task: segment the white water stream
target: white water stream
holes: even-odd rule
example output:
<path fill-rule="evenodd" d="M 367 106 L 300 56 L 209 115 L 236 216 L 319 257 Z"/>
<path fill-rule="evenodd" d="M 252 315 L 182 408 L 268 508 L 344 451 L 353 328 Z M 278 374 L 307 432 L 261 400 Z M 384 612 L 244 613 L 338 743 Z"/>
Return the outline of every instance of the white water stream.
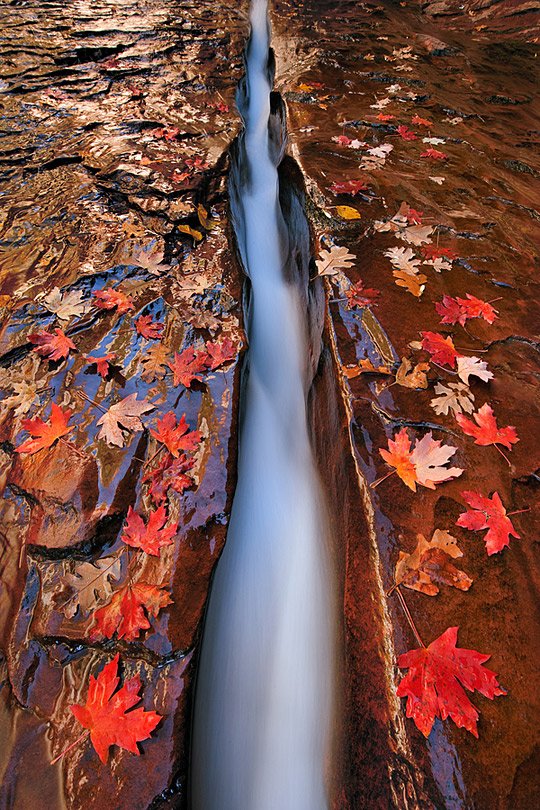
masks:
<path fill-rule="evenodd" d="M 331 599 L 332 579 L 325 549 L 325 510 L 307 433 L 306 412 L 306 319 L 299 306 L 294 287 L 284 282 L 283 263 L 288 251 L 283 245 L 284 228 L 278 202 L 278 175 L 269 155 L 268 128 L 270 108 L 267 66 L 269 39 L 265 0 L 253 0 L 251 12 L 252 35 L 248 53 L 247 77 L 249 98 L 245 139 L 250 179 L 242 201 L 245 230 L 247 271 L 252 282 L 248 329 L 249 345 L 239 450 L 238 479 L 225 549 L 218 564 L 207 611 L 195 702 L 191 782 L 192 810 L 327 810 L 325 771 L 329 763 L 329 732 L 333 677 L 333 653 Z"/>

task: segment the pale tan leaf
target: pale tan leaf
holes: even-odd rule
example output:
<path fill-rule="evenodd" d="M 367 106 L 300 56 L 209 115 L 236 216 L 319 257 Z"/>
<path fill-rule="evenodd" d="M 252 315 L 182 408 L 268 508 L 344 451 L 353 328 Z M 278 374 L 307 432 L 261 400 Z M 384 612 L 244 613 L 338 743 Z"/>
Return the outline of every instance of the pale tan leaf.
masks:
<path fill-rule="evenodd" d="M 145 400 L 137 401 L 137 393 L 132 393 L 108 409 L 96 423 L 102 427 L 97 439 L 105 439 L 108 444 L 120 447 L 124 446 L 124 436 L 121 428 L 131 432 L 141 431 L 144 427 L 140 418 L 143 414 L 153 409 L 154 405 Z"/>
<path fill-rule="evenodd" d="M 417 548 L 410 554 L 401 551 L 395 572 L 395 580 L 396 584 L 433 596 L 439 593 L 438 585 L 443 584 L 465 591 L 469 589 L 473 580 L 464 572 L 454 566 L 450 560 L 464 556 L 455 538 L 446 531 L 437 529 L 433 534 L 431 541 L 427 541 L 423 535 L 417 534 Z"/>
<path fill-rule="evenodd" d="M 448 468 L 445 466 L 458 449 L 444 444 L 438 440 L 433 440 L 431 430 L 421 439 L 417 441 L 410 457 L 415 467 L 417 481 L 427 488 L 434 489 L 436 484 L 458 477 L 463 473 L 463 469 L 455 467 Z"/>
<path fill-rule="evenodd" d="M 60 578 L 60 582 L 63 586 L 54 597 L 55 606 L 68 618 L 73 618 L 79 609 L 82 618 L 98 605 L 108 600 L 112 594 L 113 590 L 112 583 L 119 580 L 121 573 L 121 558 L 116 554 L 96 560 L 94 563 L 88 562 L 81 563 L 74 568 L 73 572 Z"/>
<path fill-rule="evenodd" d="M 471 413 L 474 411 L 474 396 L 468 385 L 460 382 L 453 383 L 451 382 L 446 386 L 440 383 L 435 386 L 435 393 L 439 395 L 431 400 L 430 405 L 438 415 L 447 415 L 450 409 L 455 414 L 464 412 Z"/>
<path fill-rule="evenodd" d="M 339 270 L 346 268 L 350 268 L 356 256 L 350 253 L 347 248 L 334 245 L 328 250 L 321 249 L 319 258 L 316 262 L 319 276 L 329 275 L 333 275 Z"/>

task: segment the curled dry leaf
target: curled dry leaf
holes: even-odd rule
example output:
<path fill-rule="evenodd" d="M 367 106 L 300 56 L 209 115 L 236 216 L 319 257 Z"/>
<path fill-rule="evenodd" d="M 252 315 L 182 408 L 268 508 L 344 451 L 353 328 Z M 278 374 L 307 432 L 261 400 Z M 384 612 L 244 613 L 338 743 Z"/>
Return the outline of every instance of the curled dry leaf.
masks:
<path fill-rule="evenodd" d="M 97 423 L 101 428 L 97 439 L 104 439 L 110 445 L 123 447 L 125 443 L 122 429 L 131 432 L 141 431 L 145 428 L 140 418 L 143 414 L 153 410 L 154 406 L 145 399 L 137 402 L 137 393 L 132 393 L 117 403 L 111 406 L 100 418 Z"/>
<path fill-rule="evenodd" d="M 444 720 L 450 717 L 458 727 L 464 727 L 478 738 L 477 726 L 478 712 L 470 701 L 463 687 L 472 692 L 476 690 L 490 699 L 507 693 L 498 684 L 496 674 L 482 665 L 491 657 L 470 649 L 456 648 L 458 627 L 450 627 L 427 647 L 409 651 L 398 658 L 398 667 L 410 669 L 397 688 L 397 696 L 407 698 L 406 715 L 413 719 L 418 729 L 427 737 L 432 729 L 435 718 L 439 717 Z"/>
<path fill-rule="evenodd" d="M 121 561 L 118 555 L 111 555 L 92 562 L 84 562 L 76 565 L 72 573 L 64 575 L 60 580 L 63 587 L 54 595 L 53 600 L 57 609 L 61 611 L 67 618 L 73 618 L 79 610 L 81 618 L 87 616 L 89 612 L 109 598 L 113 593 L 112 583 L 119 580 L 121 573 Z"/>
<path fill-rule="evenodd" d="M 468 385 L 460 382 L 452 383 L 451 381 L 447 386 L 439 383 L 435 387 L 435 393 L 439 395 L 432 399 L 430 403 L 435 412 L 439 415 L 447 415 L 450 409 L 455 415 L 463 412 L 470 413 L 474 411 L 474 396 Z"/>
<path fill-rule="evenodd" d="M 350 268 L 356 256 L 350 253 L 346 247 L 341 247 L 334 245 L 328 250 L 321 250 L 316 264 L 319 276 L 331 275 L 335 274 L 338 270 L 343 269 Z"/>
<path fill-rule="evenodd" d="M 449 532 L 437 529 L 429 542 L 422 534 L 417 534 L 417 547 L 410 555 L 401 550 L 395 572 L 395 583 L 431 596 L 439 594 L 439 585 L 444 584 L 465 591 L 469 589 L 472 583 L 472 579 L 453 564 L 450 560 L 464 556 L 457 544 L 457 540 Z"/>
<path fill-rule="evenodd" d="M 396 382 L 401 386 L 413 389 L 427 389 L 428 385 L 428 381 L 426 373 L 430 367 L 429 363 L 419 363 L 413 367 L 411 361 L 404 356 L 400 365 L 396 373 Z"/>

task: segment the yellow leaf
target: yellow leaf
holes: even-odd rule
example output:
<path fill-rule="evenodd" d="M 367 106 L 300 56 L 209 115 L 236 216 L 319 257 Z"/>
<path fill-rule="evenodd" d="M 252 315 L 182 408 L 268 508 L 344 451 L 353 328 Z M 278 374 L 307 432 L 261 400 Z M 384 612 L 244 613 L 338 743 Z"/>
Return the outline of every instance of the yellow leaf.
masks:
<path fill-rule="evenodd" d="M 177 228 L 180 232 L 185 233 L 191 236 L 196 241 L 201 241 L 203 237 L 201 232 L 196 230 L 192 228 L 188 225 L 178 225 Z"/>
<path fill-rule="evenodd" d="M 360 212 L 356 209 L 352 207 L 348 206 L 336 206 L 336 210 L 339 216 L 347 220 L 356 220 L 361 218 Z"/>

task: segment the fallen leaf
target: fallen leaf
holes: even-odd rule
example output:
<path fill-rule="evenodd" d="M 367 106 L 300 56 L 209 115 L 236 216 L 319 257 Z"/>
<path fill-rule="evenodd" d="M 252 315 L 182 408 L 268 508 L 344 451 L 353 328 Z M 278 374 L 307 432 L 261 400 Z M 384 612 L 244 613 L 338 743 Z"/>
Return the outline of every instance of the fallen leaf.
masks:
<path fill-rule="evenodd" d="M 397 134 L 403 139 L 407 141 L 412 141 L 417 139 L 417 135 L 415 133 L 408 129 L 408 127 L 404 125 L 399 125 L 397 128 Z"/>
<path fill-rule="evenodd" d="M 180 451 L 187 452 L 194 451 L 199 444 L 202 438 L 201 432 L 197 430 L 190 431 L 184 413 L 177 424 L 174 411 L 170 411 L 157 421 L 157 430 L 150 429 L 151 435 L 159 442 L 163 443 L 171 454 L 175 457 L 179 457 Z"/>
<path fill-rule="evenodd" d="M 356 256 L 350 253 L 346 247 L 341 247 L 334 245 L 328 250 L 321 249 L 319 256 L 316 264 L 319 276 L 331 275 L 335 274 L 338 270 L 343 269 L 350 268 Z"/>
<path fill-rule="evenodd" d="M 347 300 L 347 307 L 350 309 L 354 307 L 363 308 L 376 305 L 375 299 L 380 295 L 380 291 L 372 288 L 364 288 L 362 279 L 349 287 L 345 292 Z"/>
<path fill-rule="evenodd" d="M 189 346 L 180 353 L 176 352 L 172 363 L 168 361 L 167 365 L 173 371 L 173 386 L 183 385 L 186 388 L 190 388 L 193 380 L 202 381 L 202 373 L 206 367 L 206 358 L 207 356 L 205 351 L 196 351 Z"/>
<path fill-rule="evenodd" d="M 140 418 L 144 413 L 153 410 L 154 406 L 145 399 L 137 402 L 137 393 L 132 393 L 117 403 L 111 406 L 100 418 L 97 423 L 101 428 L 97 439 L 104 439 L 110 445 L 123 447 L 125 443 L 121 427 L 130 432 L 142 431 L 144 427 Z"/>
<path fill-rule="evenodd" d="M 71 349 L 76 350 L 76 346 L 66 334 L 60 329 L 56 327 L 55 334 L 44 331 L 28 335 L 28 340 L 35 345 L 34 351 L 41 356 L 47 358 L 52 361 L 57 361 L 67 357 Z"/>
<path fill-rule="evenodd" d="M 396 373 L 396 383 L 404 387 L 414 389 L 427 389 L 428 385 L 428 381 L 426 373 L 430 367 L 429 363 L 419 363 L 413 367 L 411 361 L 407 358 L 403 356 L 401 364 Z"/>
<path fill-rule="evenodd" d="M 199 221 L 201 225 L 205 230 L 210 231 L 215 227 L 215 223 L 211 216 L 202 204 L 198 204 L 197 209 L 197 213 Z"/>
<path fill-rule="evenodd" d="M 459 356 L 455 348 L 451 337 L 444 337 L 438 333 L 426 331 L 421 333 L 422 337 L 422 348 L 428 352 L 431 356 L 432 361 L 441 365 L 447 365 L 452 368 L 456 365 L 456 361 Z"/>
<path fill-rule="evenodd" d="M 384 375 L 392 375 L 392 370 L 387 366 L 379 365 L 381 366 L 376 366 L 367 358 L 359 361 L 357 365 L 353 366 L 342 366 L 342 370 L 345 376 L 349 379 L 353 379 L 363 373 L 372 373 Z"/>
<path fill-rule="evenodd" d="M 416 297 L 420 297 L 425 289 L 425 284 L 427 280 L 426 276 L 420 273 L 413 276 L 405 271 L 397 269 L 393 271 L 393 276 L 396 280 L 397 285 L 405 288 Z"/>
<path fill-rule="evenodd" d="M 382 122 L 386 123 L 391 121 L 395 119 L 395 116 L 390 114 L 379 113 L 376 117 L 376 119 Z M 363 57 L 366 58 L 368 57 Z"/>
<path fill-rule="evenodd" d="M 146 339 L 159 340 L 161 339 L 164 326 L 162 322 L 153 321 L 153 320 L 151 315 L 141 315 L 135 322 L 135 328 L 137 333 Z"/>
<path fill-rule="evenodd" d="M 109 310 L 116 308 L 118 314 L 124 314 L 131 310 L 135 309 L 132 299 L 119 290 L 111 288 L 92 292 L 96 299 L 95 306 L 100 309 Z"/>
<path fill-rule="evenodd" d="M 30 433 L 32 438 L 26 440 L 20 446 L 16 448 L 16 452 L 32 454 L 42 449 L 49 448 L 60 438 L 70 433 L 74 428 L 74 426 L 68 427 L 68 422 L 75 411 L 69 410 L 64 410 L 54 403 L 51 403 L 51 414 L 49 423 L 45 422 L 39 417 L 32 419 L 26 419 L 22 421 L 22 429 Z"/>
<path fill-rule="evenodd" d="M 172 603 L 172 599 L 165 589 L 154 585 L 138 582 L 133 585 L 127 585 L 115 593 L 109 603 L 95 610 L 93 614 L 93 623 L 88 632 L 89 638 L 93 641 L 102 638 L 112 638 L 116 631 L 118 638 L 132 641 L 140 636 L 141 631 L 148 629 L 150 625 L 147 616 L 157 617 L 161 609 Z"/>
<path fill-rule="evenodd" d="M 420 260 L 416 258 L 414 253 L 411 248 L 399 247 L 394 247 L 385 251 L 384 255 L 389 258 L 393 266 L 411 275 L 416 275 L 419 271 Z"/>
<path fill-rule="evenodd" d="M 464 470 L 456 467 L 449 468 L 445 466 L 458 449 L 444 444 L 438 440 L 433 440 L 431 430 L 421 440 L 417 439 L 411 455 L 411 460 L 415 468 L 415 472 L 418 483 L 433 490 L 437 484 L 460 476 Z"/>
<path fill-rule="evenodd" d="M 435 149 L 429 146 L 426 151 L 420 154 L 420 158 L 428 158 L 434 160 L 445 160 L 449 157 L 447 154 L 441 151 Z"/>
<path fill-rule="evenodd" d="M 433 123 L 427 119 L 421 117 L 416 114 L 412 117 L 411 122 L 413 125 L 422 126 L 428 128 L 433 126 Z"/>
<path fill-rule="evenodd" d="M 439 584 L 445 584 L 463 591 L 469 590 L 472 580 L 469 576 L 452 564 L 451 560 L 463 556 L 456 539 L 446 531 L 436 529 L 430 542 L 421 534 L 417 534 L 417 547 L 410 555 L 401 550 L 395 572 L 395 583 L 431 596 L 439 594 Z"/>
<path fill-rule="evenodd" d="M 442 186 L 443 181 L 444 183 L 446 179 L 445 177 L 437 176 L 430 176 L 429 179 L 435 183 Z"/>
<path fill-rule="evenodd" d="M 11 396 L 4 398 L 2 405 L 5 409 L 14 408 L 13 416 L 16 417 L 26 414 L 34 404 L 39 404 L 40 400 L 37 388 L 37 383 L 33 380 L 29 382 L 24 380 L 12 382 L 11 388 L 14 392 Z"/>
<path fill-rule="evenodd" d="M 342 194 L 349 194 L 354 196 L 360 192 L 369 189 L 365 182 L 358 180 L 351 180 L 340 183 L 335 183 L 330 187 L 330 191 L 335 195 Z"/>
<path fill-rule="evenodd" d="M 148 494 L 156 506 L 166 502 L 169 488 L 180 494 L 186 489 L 194 485 L 194 481 L 189 472 L 195 464 L 195 460 L 183 454 L 176 459 L 168 452 L 159 463 L 157 467 L 145 473 L 142 483 L 149 483 Z"/>
<path fill-rule="evenodd" d="M 72 291 L 62 294 L 58 287 L 54 287 L 49 294 L 44 297 L 41 303 L 50 312 L 54 313 L 59 320 L 68 321 L 73 317 L 81 317 L 87 310 L 88 306 L 83 300 L 84 293 L 81 291 Z"/>
<path fill-rule="evenodd" d="M 166 527 L 167 513 L 165 505 L 161 505 L 155 510 L 150 512 L 146 525 L 142 517 L 135 512 L 131 506 L 129 507 L 124 528 L 120 539 L 127 545 L 143 550 L 147 554 L 154 556 L 160 556 L 160 549 L 164 546 L 171 545 L 178 529 L 178 522 L 173 523 Z"/>
<path fill-rule="evenodd" d="M 461 414 L 456 415 L 456 420 L 465 434 L 475 438 L 475 444 L 485 446 L 496 444 L 501 444 L 511 451 L 512 445 L 519 441 L 515 428 L 511 426 L 499 428 L 491 407 L 486 403 L 480 408 L 478 412 L 473 414 L 476 425 Z"/>
<path fill-rule="evenodd" d="M 457 254 L 449 248 L 441 247 L 437 245 L 427 244 L 421 246 L 421 250 L 426 260 L 432 260 L 438 258 L 445 258 L 452 261 L 458 258 Z"/>
<path fill-rule="evenodd" d="M 119 580 L 121 573 L 121 559 L 117 556 L 111 555 L 92 562 L 84 562 L 75 566 L 73 572 L 61 577 L 60 581 L 63 586 L 53 597 L 54 605 L 68 618 L 73 618 L 78 610 L 83 618 L 99 604 L 110 598 L 113 592 L 112 582 Z"/>
<path fill-rule="evenodd" d="M 510 544 L 510 536 L 520 539 L 520 535 L 516 531 L 496 490 L 491 498 L 472 491 L 465 491 L 460 494 L 471 508 L 459 516 L 456 525 L 475 531 L 480 531 L 487 528 L 487 532 L 483 539 L 486 544 L 487 555 L 494 555 Z"/>
<path fill-rule="evenodd" d="M 476 690 L 490 699 L 507 693 L 498 684 L 495 673 L 482 666 L 491 657 L 472 650 L 456 647 L 458 627 L 450 627 L 426 648 L 412 650 L 398 657 L 398 666 L 410 670 L 397 687 L 397 696 L 407 698 L 406 715 L 413 719 L 418 729 L 427 737 L 432 728 L 436 716 L 444 720 L 449 716 L 458 727 L 464 727 L 478 738 L 477 725 L 478 713 L 462 687 L 472 691 Z"/>
<path fill-rule="evenodd" d="M 487 363 L 474 356 L 457 356 L 457 373 L 461 380 L 467 384 L 469 384 L 469 376 L 475 376 L 487 383 L 494 376 L 492 372 L 487 369 Z"/>
<path fill-rule="evenodd" d="M 120 681 L 117 676 L 119 653 L 110 662 L 106 664 L 96 678 L 90 675 L 87 702 L 83 705 L 70 705 L 70 710 L 81 725 L 90 730 L 90 737 L 95 750 L 103 764 L 106 764 L 110 746 L 116 745 L 139 756 L 138 743 L 148 738 L 161 720 L 161 716 L 154 712 L 140 708 L 127 711 L 141 701 L 139 693 L 141 683 L 138 675 L 128 679 L 120 689 L 115 693 Z"/>
<path fill-rule="evenodd" d="M 466 299 L 461 298 L 457 298 L 458 303 L 462 309 L 466 319 L 483 318 L 487 323 L 492 324 L 497 317 L 498 313 L 489 302 L 485 302 L 466 292 Z"/>
<path fill-rule="evenodd" d="M 447 415 L 450 409 L 456 415 L 463 412 L 470 413 L 474 412 L 474 397 L 468 385 L 460 382 L 454 383 L 451 382 L 446 386 L 440 383 L 435 386 L 435 393 L 439 395 L 431 400 L 430 405 L 438 415 Z"/>
<path fill-rule="evenodd" d="M 192 237 L 196 243 L 203 239 L 203 234 L 199 231 L 186 224 L 179 224 L 175 226 L 179 232 L 184 233 Z"/>
<path fill-rule="evenodd" d="M 141 377 L 147 383 L 153 383 L 156 379 L 160 380 L 164 378 L 167 370 L 166 366 L 168 354 L 168 349 L 162 343 L 156 343 L 149 348 L 141 359 L 141 364 L 144 368 Z"/>
<path fill-rule="evenodd" d="M 207 342 L 205 346 L 205 351 L 206 357 L 205 362 L 207 367 L 211 370 L 215 370 L 221 366 L 230 362 L 236 359 L 238 353 L 238 349 L 230 338 L 226 337 L 220 342 Z"/>
<path fill-rule="evenodd" d="M 335 207 L 336 211 L 340 217 L 346 220 L 356 220 L 361 219 L 361 215 L 359 211 L 353 207 L 340 205 Z"/>
<path fill-rule="evenodd" d="M 433 232 L 433 228 L 430 226 L 412 225 L 410 226 L 398 231 L 396 235 L 408 243 L 417 246 L 419 246 L 426 242 L 431 242 L 430 236 Z"/>
<path fill-rule="evenodd" d="M 109 353 L 102 357 L 97 357 L 89 355 L 85 358 L 86 362 L 90 365 L 96 364 L 96 369 L 98 373 L 102 378 L 106 378 L 108 374 L 110 365 L 116 358 L 116 353 L 112 352 L 113 353 Z"/>

